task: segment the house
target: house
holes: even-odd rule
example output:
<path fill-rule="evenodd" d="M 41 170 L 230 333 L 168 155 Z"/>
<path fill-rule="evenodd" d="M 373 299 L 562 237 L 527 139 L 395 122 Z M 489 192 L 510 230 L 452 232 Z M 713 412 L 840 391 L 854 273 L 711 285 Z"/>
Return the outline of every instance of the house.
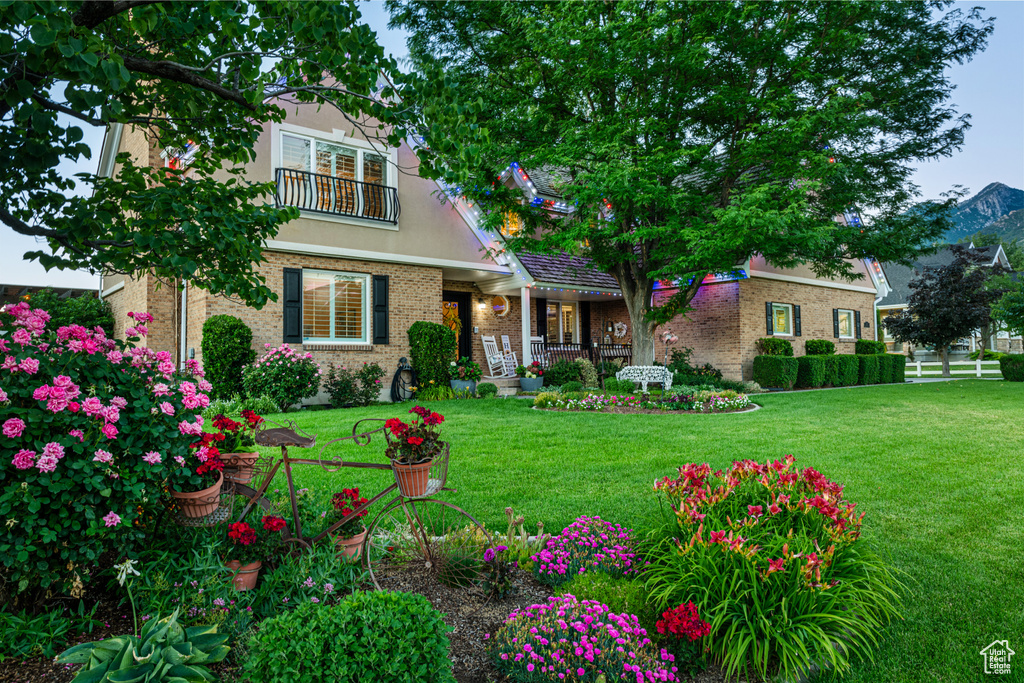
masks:
<path fill-rule="evenodd" d="M 923 360 L 929 360 L 935 355 L 934 351 L 923 349 L 914 349 L 912 345 L 905 345 L 886 335 L 882 321 L 889 315 L 906 309 L 911 292 L 910 283 L 915 279 L 915 271 L 920 272 L 927 268 L 933 268 L 948 265 L 953 261 L 953 254 L 948 244 L 934 253 L 922 257 L 911 267 L 896 263 L 885 263 L 881 264 L 891 290 L 878 301 L 876 325 L 879 329 L 879 340 L 884 341 L 889 351 L 899 353 L 914 353 L 914 357 Z M 1000 332 L 986 342 L 986 348 L 1002 352 L 1023 353 L 1021 336 L 1011 337 L 1007 332 Z M 972 242 L 969 247 L 988 257 L 987 266 L 999 264 L 1008 269 L 1010 264 L 1001 245 L 996 245 L 976 248 Z M 965 357 L 977 349 L 980 339 L 980 330 L 951 348 L 951 357 Z"/>
<path fill-rule="evenodd" d="M 192 287 L 159 287 L 152 277 L 103 276 L 101 290 L 120 321 L 130 310 L 147 310 L 156 317 L 145 344 L 171 352 L 179 363 L 201 356 L 202 325 L 211 315 L 228 314 L 241 318 L 253 331 L 256 347 L 286 343 L 310 352 L 321 363 L 349 364 L 373 361 L 390 372 L 409 351 L 406 330 L 419 319 L 460 327 L 459 352 L 480 362 L 487 371 L 482 335 L 506 336 L 520 363 L 583 355 L 598 359 L 594 347 L 625 349 L 631 343 L 629 316 L 615 280 L 581 256 L 516 254 L 503 249 L 503 233 L 517 228 L 509 224 L 496 233 L 482 229 L 477 208 L 458 196 L 439 201 L 444 188 L 415 174 L 418 161 L 410 145 L 390 149 L 368 140 L 336 111 L 292 103 L 285 122 L 266 124 L 246 173 L 251 180 L 277 183 L 276 202 L 300 208 L 300 215 L 265 244 L 266 262 L 258 268 L 279 298 L 258 311 Z M 670 323 L 683 345 L 694 348 L 693 360 L 721 368 L 727 377 L 750 379 L 755 339 L 769 334 L 793 340 L 796 353 L 803 354 L 802 338 L 832 338 L 845 353 L 860 336 L 874 337 L 873 301 L 888 291 L 880 267 L 869 259 L 851 264 L 862 279 L 851 282 L 817 277 L 809 268 L 779 269 L 754 257 L 733 273 L 709 278 L 695 300 L 689 319 Z M 117 153 L 128 152 L 139 162 L 161 167 L 187 162 L 158 149 L 141 129 L 114 125 L 107 131 L 100 157 L 100 174 L 115 173 Z M 528 200 L 558 211 L 569 211 L 556 189 L 557 175 L 545 170 L 530 172 L 512 163 L 501 178 L 520 187 Z M 657 291 L 655 298 L 668 295 L 668 288 Z"/>

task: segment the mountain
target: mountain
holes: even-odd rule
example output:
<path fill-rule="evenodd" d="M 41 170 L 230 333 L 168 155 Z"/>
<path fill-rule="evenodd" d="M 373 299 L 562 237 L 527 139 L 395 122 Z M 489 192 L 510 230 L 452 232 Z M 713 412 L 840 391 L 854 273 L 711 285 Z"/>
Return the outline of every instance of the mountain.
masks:
<path fill-rule="evenodd" d="M 1024 191 L 996 182 L 988 185 L 974 196 L 960 204 L 950 217 L 956 226 L 946 232 L 946 239 L 950 244 L 979 232 L 989 233 L 999 231 L 1000 236 L 1009 241 L 1016 241 L 1024 238 L 1024 212 Z"/>

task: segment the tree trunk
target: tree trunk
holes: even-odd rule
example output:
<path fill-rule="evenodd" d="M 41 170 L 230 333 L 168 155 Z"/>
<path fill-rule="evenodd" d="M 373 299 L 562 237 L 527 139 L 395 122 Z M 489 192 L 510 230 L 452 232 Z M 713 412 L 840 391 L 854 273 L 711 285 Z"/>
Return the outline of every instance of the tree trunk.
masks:
<path fill-rule="evenodd" d="M 944 346 L 939 350 L 942 361 L 942 377 L 951 377 L 950 367 L 949 362 L 949 346 Z"/>
<path fill-rule="evenodd" d="M 614 268 L 612 274 L 618 282 L 629 314 L 632 338 L 632 365 L 653 366 L 654 356 L 654 334 L 658 324 L 645 318 L 653 293 L 654 280 L 638 272 L 635 267 L 631 268 L 628 264 L 623 264 Z"/>

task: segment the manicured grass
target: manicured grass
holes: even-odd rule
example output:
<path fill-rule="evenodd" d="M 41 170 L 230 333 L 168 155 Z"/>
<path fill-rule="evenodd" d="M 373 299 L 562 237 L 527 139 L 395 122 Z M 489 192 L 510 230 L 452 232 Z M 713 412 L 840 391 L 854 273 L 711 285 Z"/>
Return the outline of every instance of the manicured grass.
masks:
<path fill-rule="evenodd" d="M 447 417 L 442 431 L 451 444 L 450 485 L 459 491 L 445 496 L 493 528 L 503 529 L 507 504 L 556 533 L 580 514 L 598 514 L 611 521 L 639 529 L 659 522 L 659 504 L 651 489 L 654 480 L 693 460 L 721 468 L 736 458 L 769 459 L 792 453 L 801 467 L 811 466 L 846 486 L 846 496 L 865 512 L 865 535 L 891 557 L 907 585 L 903 621 L 887 628 L 873 664 L 865 661 L 843 680 L 861 683 L 974 681 L 983 678 L 980 650 L 996 639 L 1008 639 L 1018 653 L 1024 645 L 1024 416 L 1024 384 L 995 381 L 963 380 L 954 382 L 858 388 L 757 396 L 764 409 L 748 414 L 696 415 L 614 415 L 532 411 L 530 401 L 500 399 L 429 404 Z M 286 416 L 317 435 L 319 443 L 351 433 L 351 424 L 362 417 L 404 416 L 411 404 L 342 411 L 305 412 Z M 382 489 L 388 474 L 347 469 L 327 474 L 314 465 L 295 468 L 297 485 L 337 489 L 358 485 L 366 492 Z M 363 449 L 349 444 L 327 448 L 322 457 L 383 462 L 383 439 Z M 1014 676 L 1024 670 L 1014 658 Z M 817 680 L 835 680 L 828 673 Z"/>

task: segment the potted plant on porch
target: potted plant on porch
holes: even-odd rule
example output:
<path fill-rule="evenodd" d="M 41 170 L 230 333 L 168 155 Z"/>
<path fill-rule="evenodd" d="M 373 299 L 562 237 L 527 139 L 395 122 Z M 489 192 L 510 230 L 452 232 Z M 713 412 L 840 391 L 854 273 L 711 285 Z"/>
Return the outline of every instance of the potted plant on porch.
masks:
<path fill-rule="evenodd" d="M 391 462 L 399 488 L 403 496 L 416 497 L 425 495 L 429 486 L 431 464 L 448 450 L 448 443 L 440 441 L 438 427 L 444 420 L 444 416 L 417 405 L 408 412 L 421 418 L 408 425 L 399 418 L 391 418 L 384 424 L 391 434 L 386 453 Z"/>
<path fill-rule="evenodd" d="M 262 530 L 258 531 L 244 521 L 229 524 L 227 558 L 224 565 L 234 572 L 232 579 L 236 590 L 243 591 L 250 590 L 255 587 L 263 561 L 271 555 L 280 541 L 280 531 L 287 525 L 283 518 L 275 516 L 264 516 L 261 521 Z"/>
<path fill-rule="evenodd" d="M 520 386 L 523 391 L 538 391 L 543 385 L 543 369 L 538 361 L 534 361 L 528 366 L 519 365 L 516 369 L 516 373 L 520 378 Z"/>
<path fill-rule="evenodd" d="M 347 558 L 357 559 L 361 553 L 361 547 L 366 535 L 367 528 L 361 519 L 369 512 L 364 508 L 349 520 L 337 528 L 333 534 L 334 541 L 340 552 L 338 554 L 339 559 Z M 328 525 L 332 526 L 354 512 L 358 508 L 369 500 L 360 496 L 359 488 L 347 488 L 333 495 L 331 502 L 332 508 L 328 515 Z"/>
<path fill-rule="evenodd" d="M 476 383 L 482 376 L 482 371 L 479 365 L 467 357 L 463 357 L 456 361 L 451 362 L 451 375 L 450 384 L 452 388 L 458 391 L 466 391 L 475 392 Z"/>
<path fill-rule="evenodd" d="M 241 415 L 243 422 L 239 422 L 220 414 L 215 416 L 213 425 L 218 431 L 215 439 L 221 444 L 218 448 L 220 460 L 224 463 L 224 480 L 245 484 L 251 480 L 254 466 L 259 457 L 259 453 L 255 451 L 255 432 L 264 419 L 251 410 L 242 410 Z"/>

